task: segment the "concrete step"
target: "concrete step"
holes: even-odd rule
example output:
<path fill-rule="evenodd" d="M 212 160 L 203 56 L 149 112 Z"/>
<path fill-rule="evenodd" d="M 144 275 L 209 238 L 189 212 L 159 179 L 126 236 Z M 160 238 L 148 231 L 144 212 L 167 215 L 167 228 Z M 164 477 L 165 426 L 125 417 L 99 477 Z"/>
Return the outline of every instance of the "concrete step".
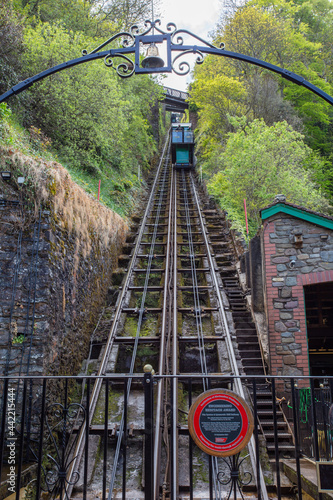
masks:
<path fill-rule="evenodd" d="M 290 438 L 291 440 L 291 434 L 290 436 L 289 432 L 283 432 L 279 431 L 278 434 L 278 438 L 279 440 L 284 439 L 288 440 L 288 442 Z M 264 431 L 264 435 L 266 439 L 274 439 L 274 432 L 272 431 L 268 432 Z"/>
<path fill-rule="evenodd" d="M 258 366 L 262 367 L 262 360 L 259 352 L 258 356 L 254 357 L 242 357 L 242 363 L 245 369 L 248 366 Z"/>
<path fill-rule="evenodd" d="M 275 429 L 274 428 L 274 421 L 265 419 L 266 420 L 260 420 L 260 423 L 263 428 L 267 427 Z M 280 429 L 287 429 L 287 425 L 285 421 L 278 421 L 277 423 L 277 427 Z"/>
<path fill-rule="evenodd" d="M 259 350 L 257 349 L 249 349 L 247 350 L 242 350 L 241 355 L 243 360 L 248 359 L 256 359 L 259 357 L 261 361 L 261 354 Z"/>

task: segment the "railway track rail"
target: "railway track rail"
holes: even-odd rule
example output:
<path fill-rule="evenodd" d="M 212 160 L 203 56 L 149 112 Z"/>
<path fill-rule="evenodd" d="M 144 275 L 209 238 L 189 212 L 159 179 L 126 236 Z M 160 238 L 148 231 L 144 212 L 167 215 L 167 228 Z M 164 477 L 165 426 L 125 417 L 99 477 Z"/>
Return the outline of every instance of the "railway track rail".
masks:
<path fill-rule="evenodd" d="M 143 404 L 144 396 L 142 388 L 138 387 L 136 375 L 143 372 L 143 363 L 152 365 L 156 372 L 154 392 L 154 438 L 148 442 L 153 451 L 153 476 L 143 475 L 144 489 L 150 488 L 152 499 L 166 498 L 177 499 L 188 490 L 194 499 L 193 477 L 187 477 L 180 464 L 185 453 L 193 461 L 193 447 L 184 418 L 193 396 L 211 388 L 211 373 L 234 376 L 223 385 L 232 389 L 245 399 L 250 399 L 250 393 L 238 377 L 244 373 L 239 357 L 235 333 L 230 331 L 232 320 L 229 297 L 235 298 L 231 284 L 234 277 L 233 270 L 225 269 L 230 260 L 230 247 L 219 224 L 215 225 L 216 213 L 202 206 L 193 172 L 189 170 L 172 170 L 170 159 L 170 145 L 166 141 L 141 224 L 128 248 L 128 256 L 122 259 L 128 264 L 112 315 L 109 334 L 101 351 L 97 376 L 91 392 L 88 416 L 80 431 L 67 478 L 68 484 L 66 495 L 69 499 L 73 495 L 74 476 L 80 466 L 89 431 L 107 428 L 112 430 L 108 475 L 103 485 L 103 498 L 108 487 L 108 500 L 117 498 L 118 471 L 121 463 L 125 474 L 126 460 L 122 452 L 128 433 L 128 415 Z M 94 423 L 94 416 L 98 410 L 100 398 L 109 398 L 109 388 L 103 384 L 103 377 L 113 373 L 126 374 L 125 388 L 117 403 L 122 409 L 117 422 L 109 422 Z M 212 498 L 222 498 L 221 484 L 218 478 L 221 467 L 218 459 L 210 457 L 205 466 L 210 478 L 205 494 Z M 268 500 L 263 474 L 251 439 L 248 449 L 253 476 L 261 486 L 261 499 Z M 141 437 L 142 451 L 145 456 L 144 426 L 139 418 L 129 431 Z M 198 374 L 197 381 L 190 384 L 177 378 L 187 374 Z M 137 460 L 137 467 L 143 467 L 143 457 Z M 237 296 L 233 308 L 239 307 Z M 224 277 L 219 273 L 224 269 Z"/>

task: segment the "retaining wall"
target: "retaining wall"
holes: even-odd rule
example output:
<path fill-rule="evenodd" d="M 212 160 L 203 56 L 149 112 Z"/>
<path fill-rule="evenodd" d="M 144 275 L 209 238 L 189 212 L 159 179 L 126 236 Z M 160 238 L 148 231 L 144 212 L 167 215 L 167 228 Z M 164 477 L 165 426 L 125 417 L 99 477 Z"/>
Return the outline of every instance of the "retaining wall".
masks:
<path fill-rule="evenodd" d="M 0 374 L 76 374 L 87 353 L 90 336 L 98 317 L 98 311 L 104 305 L 111 273 L 117 266 L 117 257 L 125 240 L 127 229 L 126 223 L 120 216 L 104 207 L 73 183 L 66 170 L 55 162 L 45 163 L 8 150 L 1 150 L 2 169 L 12 171 L 12 178 L 8 185 L 1 181 L 0 192 L 2 196 L 0 210 Z M 16 181 L 18 175 L 24 175 L 26 179 L 24 186 L 19 191 Z M 10 204 L 11 200 L 17 201 L 18 205 Z"/>

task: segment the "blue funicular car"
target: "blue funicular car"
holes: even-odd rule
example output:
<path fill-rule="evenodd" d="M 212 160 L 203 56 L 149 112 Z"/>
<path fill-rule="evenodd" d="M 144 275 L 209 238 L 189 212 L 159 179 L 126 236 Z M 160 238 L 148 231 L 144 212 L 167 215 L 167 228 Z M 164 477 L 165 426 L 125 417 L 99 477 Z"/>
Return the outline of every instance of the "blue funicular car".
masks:
<path fill-rule="evenodd" d="M 194 168 L 194 136 L 191 123 L 176 123 L 171 124 L 171 145 L 172 163 L 175 168 Z"/>

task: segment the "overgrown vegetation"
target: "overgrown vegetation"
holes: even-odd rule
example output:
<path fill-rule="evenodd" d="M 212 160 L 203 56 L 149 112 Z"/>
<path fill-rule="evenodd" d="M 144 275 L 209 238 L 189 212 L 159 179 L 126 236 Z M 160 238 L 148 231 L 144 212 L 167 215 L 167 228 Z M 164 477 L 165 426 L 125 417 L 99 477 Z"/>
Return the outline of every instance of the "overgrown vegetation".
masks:
<path fill-rule="evenodd" d="M 52 209 L 54 218 L 58 225 L 74 236 L 76 249 L 81 251 L 84 257 L 90 253 L 92 242 L 98 239 L 101 249 L 106 250 L 117 239 L 124 242 L 124 235 L 127 229 L 123 219 L 117 214 L 100 205 L 94 198 L 85 195 L 84 190 L 74 183 L 66 169 L 60 164 L 54 161 L 45 161 L 25 155 L 18 151 L 14 152 L 0 147 L 1 164 L 3 169 L 7 164 L 16 177 L 21 176 L 25 177 L 25 186 L 21 193 L 27 203 L 33 210 L 37 205 Z M 78 264 L 74 261 L 74 267 Z"/>
<path fill-rule="evenodd" d="M 160 125 L 160 137 L 164 132 L 158 102 L 161 96 L 161 86 L 153 79 L 145 75 L 125 81 L 119 78 L 113 68 L 106 68 L 101 60 L 65 70 L 35 84 L 19 98 L 14 98 L 9 102 L 10 108 L 0 105 L 0 138 L 1 144 L 44 160 L 58 160 L 69 171 L 73 179 L 87 191 L 97 196 L 99 180 L 101 180 L 101 201 L 122 215 L 126 214 L 133 206 L 133 197 L 141 185 L 141 175 L 147 170 L 158 147 L 158 135 L 152 130 Z M 113 34 L 146 17 L 150 2 L 146 0 L 131 0 L 125 3 L 115 0 L 105 3 L 77 0 L 54 2 L 47 0 L 0 0 L 0 70 L 0 90 L 4 91 L 17 82 L 53 66 L 80 56 L 83 49 L 91 50 Z"/>
<path fill-rule="evenodd" d="M 243 203 L 245 197 L 249 210 L 251 235 L 255 234 L 259 223 L 259 209 L 273 201 L 276 194 L 284 193 L 289 201 L 326 213 L 330 213 L 333 196 L 333 170 L 332 107 L 309 91 L 256 66 L 227 58 L 207 57 L 203 65 L 196 68 L 191 94 L 191 108 L 198 111 L 199 121 L 197 132 L 198 156 L 209 191 L 227 211 L 235 226 L 245 234 L 245 223 Z M 224 11 L 214 34 L 214 44 L 224 42 L 226 49 L 258 58 L 295 72 L 328 93 L 333 94 L 333 70 L 332 49 L 333 7 L 329 1 L 303 0 L 250 0 L 227 16 Z"/>
<path fill-rule="evenodd" d="M 326 210 L 330 207 L 328 201 L 312 179 L 317 172 L 318 179 L 325 168 L 325 162 L 304 143 L 304 136 L 291 128 L 286 121 L 278 122 L 269 127 L 263 120 L 256 119 L 235 132 L 228 135 L 225 148 L 219 158 L 224 168 L 213 176 L 208 185 L 210 192 L 220 201 L 222 206 L 228 207 L 229 215 L 235 221 L 240 220 L 243 216 L 239 209 L 243 204 L 244 199 L 248 200 L 247 205 L 248 212 L 252 225 L 252 233 L 260 225 L 260 217 L 258 209 L 272 202 L 277 193 L 284 193 L 289 200 L 315 210 Z"/>

